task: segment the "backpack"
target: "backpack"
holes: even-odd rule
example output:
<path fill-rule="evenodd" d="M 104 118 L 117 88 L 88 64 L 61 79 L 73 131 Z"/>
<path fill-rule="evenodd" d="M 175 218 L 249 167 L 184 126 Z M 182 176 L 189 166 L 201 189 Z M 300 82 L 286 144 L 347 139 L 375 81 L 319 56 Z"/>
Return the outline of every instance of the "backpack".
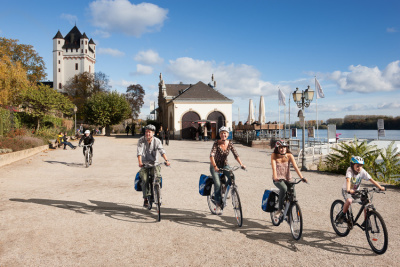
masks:
<path fill-rule="evenodd" d="M 211 191 L 211 185 L 213 184 L 213 180 L 211 176 L 208 176 L 204 174 L 201 174 L 199 182 L 199 191 L 200 195 L 205 196 L 206 196 L 210 195 Z"/>
<path fill-rule="evenodd" d="M 268 212 L 273 212 L 277 209 L 275 207 L 278 194 L 275 189 L 274 191 L 273 189 L 271 190 L 265 190 L 263 195 L 261 208 L 262 208 L 263 211 Z"/>

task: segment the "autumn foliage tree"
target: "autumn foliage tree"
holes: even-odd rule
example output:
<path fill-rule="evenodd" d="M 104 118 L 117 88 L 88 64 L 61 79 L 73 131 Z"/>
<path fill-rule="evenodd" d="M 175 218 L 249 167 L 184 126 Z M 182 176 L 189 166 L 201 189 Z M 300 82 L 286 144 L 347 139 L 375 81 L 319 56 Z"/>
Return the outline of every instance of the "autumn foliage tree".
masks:
<path fill-rule="evenodd" d="M 143 88 L 140 84 L 135 84 L 137 85 L 131 85 L 127 87 L 127 90 L 125 95 L 131 109 L 131 115 L 133 119 L 137 118 L 140 112 L 140 110 L 144 103 L 144 100 L 145 92 Z"/>
<path fill-rule="evenodd" d="M 18 40 L 12 39 L 8 39 L 0 36 L 0 58 L 6 56 L 14 63 L 19 62 L 25 70 L 27 78 L 30 82 L 36 83 L 42 81 L 46 78 L 45 65 L 43 58 L 36 52 L 32 45 L 18 44 Z"/>

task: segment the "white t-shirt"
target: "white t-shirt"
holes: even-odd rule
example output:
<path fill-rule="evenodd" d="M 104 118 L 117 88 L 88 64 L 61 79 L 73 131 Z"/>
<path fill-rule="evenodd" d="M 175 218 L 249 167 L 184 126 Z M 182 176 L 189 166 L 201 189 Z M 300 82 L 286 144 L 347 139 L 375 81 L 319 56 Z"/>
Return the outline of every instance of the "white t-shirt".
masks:
<path fill-rule="evenodd" d="M 343 190 L 347 190 L 347 178 L 350 178 L 350 189 L 357 190 L 359 190 L 360 185 L 363 179 L 367 181 L 371 179 L 370 173 L 369 175 L 363 168 L 356 176 L 350 166 L 346 172 L 346 180 L 343 185 Z"/>

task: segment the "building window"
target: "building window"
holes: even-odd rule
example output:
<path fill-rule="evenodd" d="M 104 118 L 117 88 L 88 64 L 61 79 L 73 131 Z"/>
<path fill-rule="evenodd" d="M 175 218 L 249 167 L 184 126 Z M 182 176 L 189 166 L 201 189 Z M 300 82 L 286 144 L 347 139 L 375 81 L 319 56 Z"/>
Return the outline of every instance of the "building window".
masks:
<path fill-rule="evenodd" d="M 58 60 L 58 64 L 60 64 L 60 60 Z"/>
<path fill-rule="evenodd" d="M 59 67 L 58 72 L 61 72 L 61 69 Z"/>
<path fill-rule="evenodd" d="M 68 52 L 68 49 L 66 49 L 66 52 Z"/>
<path fill-rule="evenodd" d="M 85 45 L 87 45 L 87 41 L 85 41 Z"/>
<path fill-rule="evenodd" d="M 87 49 L 85 49 L 85 53 L 87 53 Z"/>
<path fill-rule="evenodd" d="M 59 89 L 62 89 L 62 85 L 63 84 L 59 83 Z"/>
<path fill-rule="evenodd" d="M 58 52 L 59 57 L 60 56 L 60 52 Z"/>
<path fill-rule="evenodd" d="M 81 49 L 81 53 L 83 53 L 83 49 Z"/>
<path fill-rule="evenodd" d="M 60 40 L 58 40 L 58 44 L 60 44 Z"/>
<path fill-rule="evenodd" d="M 91 66 L 89 66 L 89 73 L 91 73 Z"/>
<path fill-rule="evenodd" d="M 78 63 L 75 64 L 75 69 L 78 70 Z"/>
<path fill-rule="evenodd" d="M 83 40 L 82 39 L 81 44 L 83 44 Z"/>
<path fill-rule="evenodd" d="M 78 52 L 78 49 L 76 49 L 76 52 Z"/>

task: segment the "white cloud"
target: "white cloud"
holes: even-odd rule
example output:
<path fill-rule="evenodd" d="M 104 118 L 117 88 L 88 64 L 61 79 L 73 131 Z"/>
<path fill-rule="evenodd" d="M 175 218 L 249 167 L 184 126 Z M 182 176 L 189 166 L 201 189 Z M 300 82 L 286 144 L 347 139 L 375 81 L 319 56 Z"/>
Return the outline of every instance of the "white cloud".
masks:
<path fill-rule="evenodd" d="M 93 34 L 93 35 L 102 37 L 103 38 L 109 38 L 111 36 L 109 32 L 104 31 L 100 30 L 99 31 L 98 29 L 94 31 Z"/>
<path fill-rule="evenodd" d="M 164 60 L 160 57 L 158 53 L 150 49 L 146 51 L 140 51 L 134 58 L 134 60 L 147 65 L 152 65 L 159 64 L 163 63 Z"/>
<path fill-rule="evenodd" d="M 217 82 L 217 89 L 227 96 L 243 96 L 243 94 L 250 95 L 273 95 L 277 98 L 278 86 L 266 81 L 260 80 L 261 73 L 252 66 L 244 64 L 217 64 L 213 61 L 196 60 L 188 57 L 185 57 L 174 60 L 170 60 L 167 69 L 177 80 L 176 82 L 193 83 L 200 81 L 207 83 L 211 81 L 211 75 L 214 74 L 215 79 Z M 293 90 L 287 85 L 279 85 L 280 88 L 287 94 Z"/>
<path fill-rule="evenodd" d="M 150 3 L 141 3 L 136 5 L 131 3 L 127 0 L 97 0 L 89 4 L 89 9 L 92 16 L 92 21 L 93 25 L 102 29 L 108 32 L 121 32 L 127 35 L 139 37 L 146 32 L 152 32 L 160 30 L 167 17 L 168 10 Z"/>
<path fill-rule="evenodd" d="M 60 18 L 63 19 L 67 20 L 70 23 L 68 24 L 75 25 L 78 20 L 77 16 L 69 14 L 66 14 L 64 13 L 60 15 Z"/>
<path fill-rule="evenodd" d="M 129 73 L 134 76 L 137 75 L 148 75 L 152 73 L 153 72 L 153 68 L 150 66 L 139 64 L 136 65 L 136 71 L 134 72 Z"/>
<path fill-rule="evenodd" d="M 98 54 L 101 54 L 110 55 L 114 57 L 121 57 L 125 55 L 125 53 L 120 51 L 116 49 L 108 48 L 100 48 L 97 50 Z"/>
<path fill-rule="evenodd" d="M 327 76 L 327 78 L 336 82 L 341 90 L 351 92 L 358 92 L 367 93 L 383 91 L 391 91 L 400 90 L 400 67 L 399 65 L 400 61 L 394 61 L 389 64 L 385 69 L 381 71 L 377 66 L 372 68 L 364 66 L 359 65 L 355 66 L 351 65 L 349 68 L 350 72 L 346 72 L 336 71 Z"/>
<path fill-rule="evenodd" d="M 400 107 L 400 103 L 396 102 L 392 102 L 390 103 L 386 103 L 378 104 L 378 109 L 399 109 Z"/>
<path fill-rule="evenodd" d="M 127 87 L 133 84 L 137 84 L 137 82 L 124 80 L 113 80 L 111 78 L 109 82 L 113 89 L 116 89 L 117 91 L 125 93 Z"/>
<path fill-rule="evenodd" d="M 388 28 L 385 30 L 389 33 L 393 33 L 397 32 L 396 28 L 392 27 Z"/>

